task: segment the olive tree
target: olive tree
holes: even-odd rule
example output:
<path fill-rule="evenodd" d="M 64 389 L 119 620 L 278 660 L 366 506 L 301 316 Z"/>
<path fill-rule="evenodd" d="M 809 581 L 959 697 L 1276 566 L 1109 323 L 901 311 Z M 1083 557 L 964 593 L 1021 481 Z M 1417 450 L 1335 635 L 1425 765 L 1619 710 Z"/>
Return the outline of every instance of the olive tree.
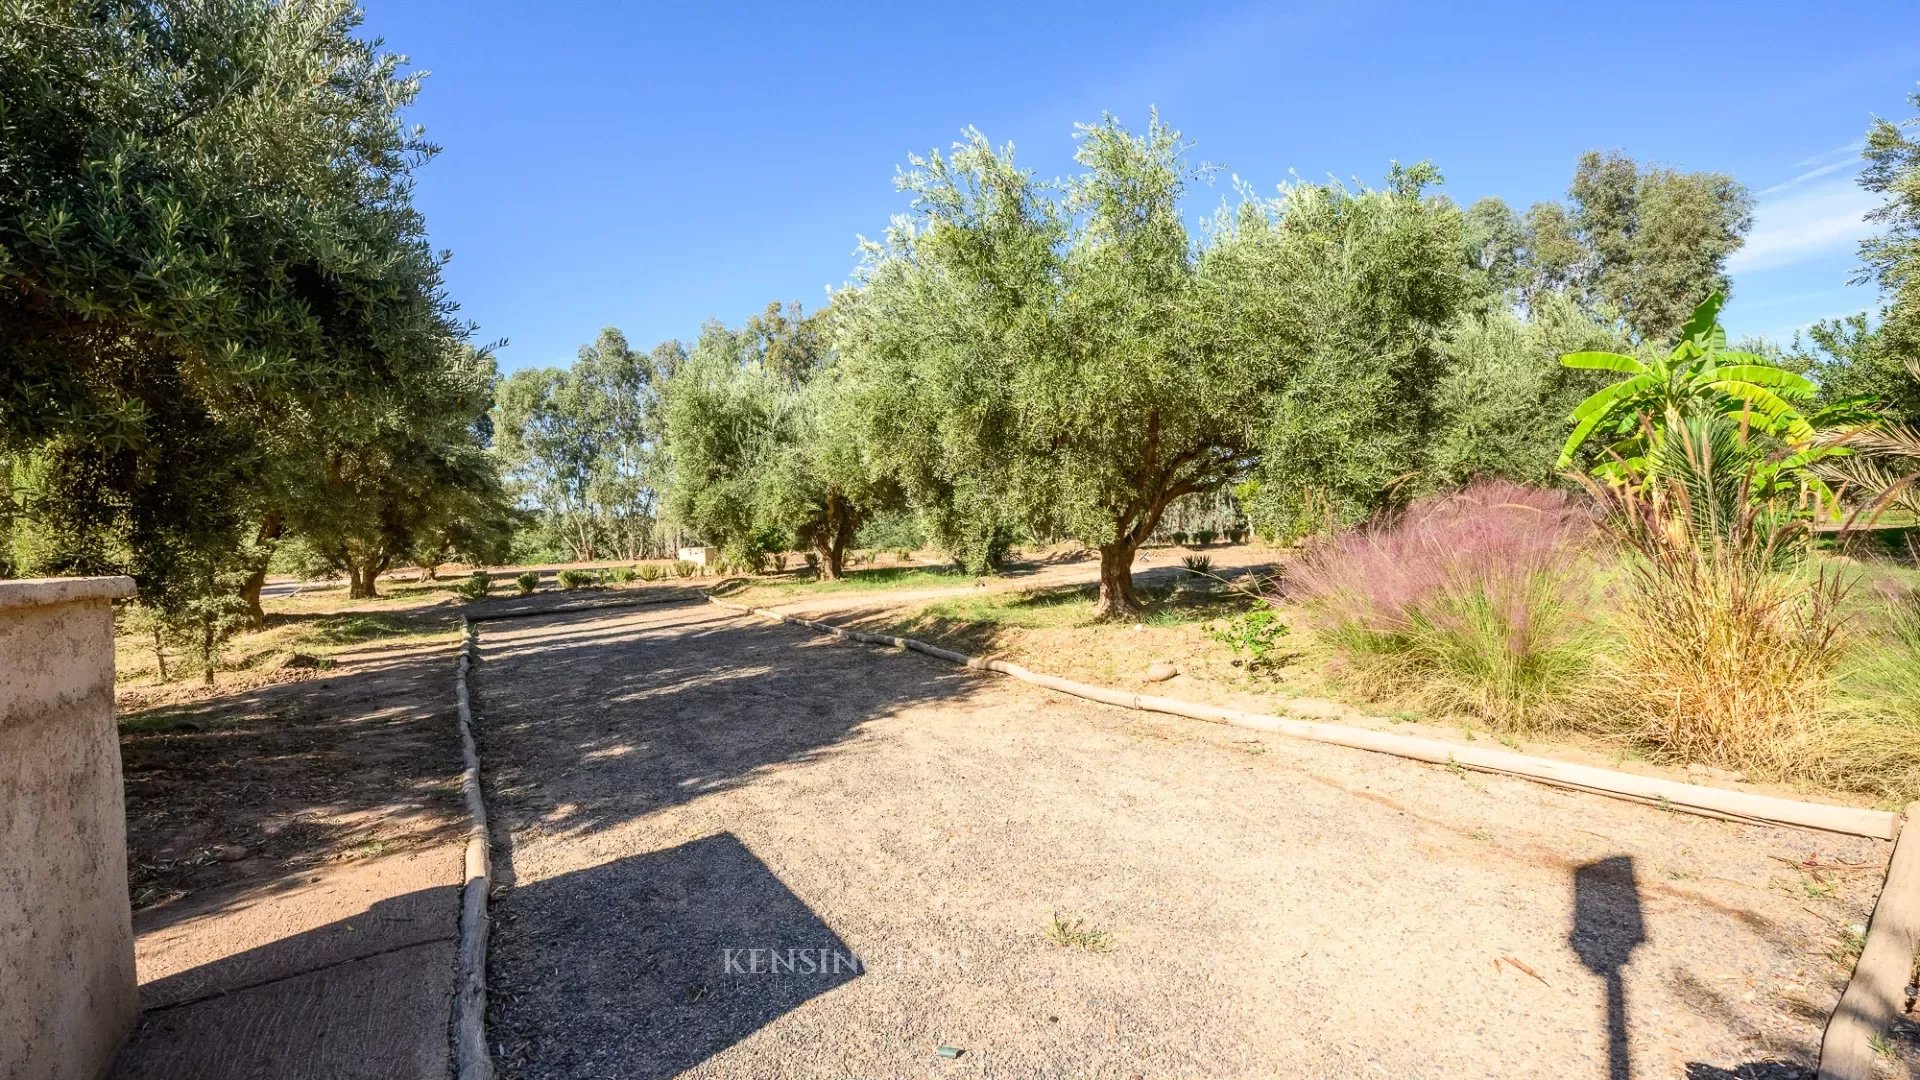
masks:
<path fill-rule="evenodd" d="M 14 561 L 21 572 L 133 572 L 147 601 L 183 610 L 196 594 L 235 587 L 256 601 L 266 557 L 292 509 L 307 509 L 335 480 L 311 458 L 312 447 L 357 441 L 384 400 L 431 386 L 464 336 L 412 196 L 413 173 L 436 149 L 400 117 L 421 85 L 398 58 L 357 35 L 361 13 L 350 3 L 35 0 L 0 11 L 0 453 L 23 463 L 33 482 L 9 496 L 35 557 Z"/>
<path fill-rule="evenodd" d="M 737 332 L 711 322 L 688 357 L 674 370 L 661 397 L 668 480 L 666 503 L 669 516 L 708 542 L 723 547 L 738 561 L 757 565 L 769 551 L 798 545 L 816 552 L 822 576 L 839 579 L 855 532 L 873 513 L 898 504 L 897 487 L 876 464 L 853 417 L 843 374 L 833 368 L 815 319 L 773 306 Z"/>
<path fill-rule="evenodd" d="M 1008 520 L 1051 525 L 1100 551 L 1099 614 L 1127 618 L 1143 610 L 1130 573 L 1136 555 L 1174 499 L 1219 488 L 1244 473 L 1288 358 L 1271 348 L 1251 348 L 1228 327 L 1245 321 L 1231 306 L 1253 294 L 1257 269 L 1234 258 L 1235 236 L 1203 249 L 1188 232 L 1180 202 L 1198 173 L 1179 134 L 1155 117 L 1140 135 L 1109 119 L 1079 128 L 1081 173 L 1059 185 L 1044 184 L 972 130 L 948 153 L 915 157 L 899 181 L 913 202 L 880 243 L 869 245 L 835 341 L 863 399 L 869 442 L 939 527 L 959 517 L 988 530 Z"/>

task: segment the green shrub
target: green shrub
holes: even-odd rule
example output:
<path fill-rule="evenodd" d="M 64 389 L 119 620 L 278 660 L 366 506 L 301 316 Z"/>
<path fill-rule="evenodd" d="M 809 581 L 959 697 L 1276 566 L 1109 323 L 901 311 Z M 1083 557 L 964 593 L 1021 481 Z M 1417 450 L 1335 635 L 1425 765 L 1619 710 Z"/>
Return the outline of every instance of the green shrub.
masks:
<path fill-rule="evenodd" d="M 490 593 L 492 585 L 492 577 L 486 570 L 475 570 L 463 581 L 453 586 L 452 591 L 458 596 L 470 602 L 484 598 Z"/>
<path fill-rule="evenodd" d="M 1189 534 L 1184 531 L 1176 531 L 1171 534 L 1170 538 L 1174 546 L 1186 546 L 1189 539 Z"/>
<path fill-rule="evenodd" d="M 558 586 L 564 590 L 574 590 L 593 587 L 598 584 L 598 575 L 591 570 L 573 569 L 565 569 L 558 572 L 557 577 Z"/>
<path fill-rule="evenodd" d="M 1230 543 L 1237 544 L 1244 542 L 1247 536 L 1247 530 L 1244 528 L 1237 527 L 1227 530 L 1226 535 Z"/>
<path fill-rule="evenodd" d="M 638 566 L 636 572 L 639 579 L 643 582 L 650 583 L 658 581 L 667 575 L 666 569 L 656 564 L 646 563 Z"/>
<path fill-rule="evenodd" d="M 617 566 L 609 569 L 606 573 L 606 581 L 611 584 L 624 584 L 631 583 L 638 576 L 635 568 L 630 566 Z"/>
<path fill-rule="evenodd" d="M 783 573 L 786 569 L 789 558 L 787 552 L 778 552 L 771 555 L 771 561 L 774 571 Z"/>
<path fill-rule="evenodd" d="M 895 555 L 898 562 L 907 563 L 913 561 L 914 554 L 912 550 L 903 548 L 896 550 Z"/>
<path fill-rule="evenodd" d="M 818 573 L 820 565 L 820 559 L 818 553 L 811 551 L 807 551 L 804 555 L 805 562 L 809 570 Z"/>
<path fill-rule="evenodd" d="M 698 577 L 700 570 L 699 565 L 689 560 L 677 559 L 671 564 L 673 577 L 689 578 Z"/>
<path fill-rule="evenodd" d="M 1219 535 L 1215 530 L 1209 529 L 1202 529 L 1194 533 L 1194 541 L 1197 546 L 1204 547 L 1211 545 Z"/>
<path fill-rule="evenodd" d="M 1262 605 L 1230 619 L 1209 631 L 1209 636 L 1230 648 L 1253 671 L 1275 666 L 1279 656 L 1279 640 L 1290 632 L 1287 624 L 1281 620 L 1278 610 L 1270 604 Z"/>
<path fill-rule="evenodd" d="M 1205 555 L 1189 555 L 1182 558 L 1182 564 L 1188 573 L 1195 576 L 1206 577 L 1211 576 L 1213 566 L 1212 559 Z"/>
<path fill-rule="evenodd" d="M 531 571 L 526 571 L 516 576 L 515 581 L 520 596 L 530 595 L 536 591 L 540 582 L 540 577 L 538 573 Z"/>

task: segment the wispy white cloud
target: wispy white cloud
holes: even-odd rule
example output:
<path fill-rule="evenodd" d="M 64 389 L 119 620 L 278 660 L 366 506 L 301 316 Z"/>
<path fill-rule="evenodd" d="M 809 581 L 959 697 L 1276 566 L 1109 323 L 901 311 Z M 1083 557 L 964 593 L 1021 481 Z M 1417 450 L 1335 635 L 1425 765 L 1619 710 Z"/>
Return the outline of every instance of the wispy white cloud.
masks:
<path fill-rule="evenodd" d="M 1794 168 L 1803 168 L 1831 162 L 1835 160 L 1857 157 L 1864 148 L 1864 139 L 1856 139 L 1841 146 L 1817 153 L 1794 163 Z"/>
<path fill-rule="evenodd" d="M 1757 197 L 1762 198 L 1792 190 L 1813 180 L 1845 170 L 1857 170 L 1860 166 L 1859 157 L 1850 154 L 1837 160 L 1826 162 L 1801 173 L 1787 181 L 1761 190 Z"/>
<path fill-rule="evenodd" d="M 1744 246 L 1728 259 L 1728 270 L 1737 273 L 1776 268 L 1850 249 L 1873 231 L 1864 215 L 1878 204 L 1874 197 L 1849 179 L 1797 182 L 1777 190 L 1771 197 L 1763 192 L 1755 207 L 1755 225 Z"/>

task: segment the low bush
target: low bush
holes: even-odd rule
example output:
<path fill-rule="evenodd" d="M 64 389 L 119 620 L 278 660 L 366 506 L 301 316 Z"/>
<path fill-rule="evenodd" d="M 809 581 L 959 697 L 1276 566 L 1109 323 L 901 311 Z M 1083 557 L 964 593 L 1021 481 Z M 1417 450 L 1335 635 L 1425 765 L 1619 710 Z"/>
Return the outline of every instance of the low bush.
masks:
<path fill-rule="evenodd" d="M 540 582 L 540 577 L 538 573 L 531 571 L 526 571 L 516 576 L 515 581 L 519 595 L 524 596 L 530 595 L 536 591 Z"/>
<path fill-rule="evenodd" d="M 565 569 L 558 572 L 556 579 L 559 587 L 564 590 L 574 590 L 593 587 L 599 583 L 599 577 L 594 571 L 578 569 Z"/>
<path fill-rule="evenodd" d="M 628 584 L 635 580 L 638 575 L 636 569 L 630 566 L 619 566 L 607 569 L 604 579 L 611 584 Z"/>
<path fill-rule="evenodd" d="M 639 579 L 643 582 L 650 583 L 658 581 L 667 576 L 667 570 L 657 564 L 647 563 L 638 566 L 636 572 Z"/>
<path fill-rule="evenodd" d="M 1350 661 L 1359 683 L 1375 690 L 1418 698 L 1426 707 L 1477 714 L 1500 728 L 1520 730 L 1553 726 L 1577 718 L 1596 680 L 1597 631 L 1584 614 L 1593 599 L 1593 570 L 1587 557 L 1598 526 L 1591 501 L 1508 482 L 1480 482 L 1455 493 L 1428 497 L 1374 523 L 1311 546 L 1289 569 L 1288 595 L 1305 603 L 1324 636 Z"/>
<path fill-rule="evenodd" d="M 476 570 L 471 573 L 468 578 L 452 587 L 452 591 L 460 597 L 470 602 L 484 598 L 490 593 L 492 585 L 491 575 L 485 570 Z"/>
<path fill-rule="evenodd" d="M 818 553 L 809 551 L 804 554 L 805 563 L 809 570 L 818 573 L 820 564 L 820 559 Z"/>
<path fill-rule="evenodd" d="M 1217 539 L 1219 534 L 1215 530 L 1209 529 L 1197 530 L 1193 535 L 1195 545 L 1201 547 L 1209 546 Z"/>
<path fill-rule="evenodd" d="M 778 573 L 782 573 L 786 570 L 789 559 L 788 553 L 783 552 L 773 553 L 770 558 L 774 571 Z"/>
<path fill-rule="evenodd" d="M 1183 557 L 1182 562 L 1183 566 L 1188 573 L 1194 576 L 1205 577 L 1211 576 L 1213 565 L 1211 557 L 1204 555 L 1189 555 Z"/>
<path fill-rule="evenodd" d="M 1230 543 L 1237 544 L 1241 543 L 1247 538 L 1247 529 L 1235 527 L 1226 531 L 1226 536 Z"/>
<path fill-rule="evenodd" d="M 1184 531 L 1177 531 L 1170 534 L 1171 543 L 1175 546 L 1184 546 L 1188 543 L 1189 535 Z"/>
<path fill-rule="evenodd" d="M 701 569 L 699 565 L 689 560 L 675 560 L 672 564 L 672 573 L 674 577 L 688 578 L 697 577 Z"/>
<path fill-rule="evenodd" d="M 1263 604 L 1251 610 L 1227 620 L 1224 624 L 1209 630 L 1209 636 L 1228 646 L 1249 669 L 1260 670 L 1276 665 L 1279 658 L 1279 641 L 1291 630 L 1272 604 Z"/>
<path fill-rule="evenodd" d="M 903 548 L 895 551 L 896 560 L 901 563 L 909 563 L 913 561 L 914 555 L 913 551 L 909 549 Z"/>

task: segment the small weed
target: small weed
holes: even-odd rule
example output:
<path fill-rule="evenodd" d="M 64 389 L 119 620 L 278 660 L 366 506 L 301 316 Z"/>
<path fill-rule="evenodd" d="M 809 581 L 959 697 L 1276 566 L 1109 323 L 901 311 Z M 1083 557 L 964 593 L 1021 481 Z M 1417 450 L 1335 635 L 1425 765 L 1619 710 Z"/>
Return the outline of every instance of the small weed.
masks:
<path fill-rule="evenodd" d="M 1445 767 L 1456 776 L 1464 780 L 1467 776 L 1467 771 L 1464 766 L 1450 756 Z"/>
<path fill-rule="evenodd" d="M 1236 744 L 1237 748 L 1246 753 L 1253 755 L 1259 755 L 1269 753 L 1269 748 L 1265 743 L 1255 740 L 1247 740 Z"/>
<path fill-rule="evenodd" d="M 1857 924 L 1846 928 L 1841 933 L 1840 937 L 1828 954 L 1835 963 L 1847 969 L 1856 964 L 1864 948 L 1866 937 L 1865 927 Z"/>
<path fill-rule="evenodd" d="M 1059 912 L 1055 912 L 1045 933 L 1046 939 L 1058 946 L 1077 949 L 1092 953 L 1106 953 L 1112 950 L 1111 934 L 1106 930 L 1087 925 L 1084 919 L 1076 917 L 1071 919 Z"/>
<path fill-rule="evenodd" d="M 1869 1037 L 1868 1044 L 1870 1049 L 1878 1056 L 1887 1060 L 1893 1060 L 1895 1052 L 1893 1042 L 1883 1033 L 1875 1033 Z"/>
<path fill-rule="evenodd" d="M 1678 869 L 1668 869 L 1665 874 L 1670 880 L 1677 881 L 1685 881 L 1692 880 L 1695 876 L 1692 872 Z"/>
<path fill-rule="evenodd" d="M 1277 660 L 1279 638 L 1289 633 L 1289 628 L 1272 605 L 1263 605 L 1227 620 L 1224 624 L 1209 631 L 1209 636 L 1230 648 L 1237 658 L 1243 658 L 1249 670 L 1274 666 Z"/>
<path fill-rule="evenodd" d="M 1509 734 L 1500 733 L 1495 736 L 1498 742 L 1510 749 L 1516 751 L 1522 750 L 1522 745 L 1518 739 Z"/>
<path fill-rule="evenodd" d="M 1799 886 L 1807 899 L 1834 899 L 1837 895 L 1836 883 L 1816 875 L 1803 873 L 1799 877 Z"/>
<path fill-rule="evenodd" d="M 1469 726 L 1462 725 L 1461 730 L 1462 735 L 1465 741 L 1470 742 L 1476 741 L 1477 737 L 1473 729 Z"/>
<path fill-rule="evenodd" d="M 1493 841 L 1493 833 L 1488 830 L 1480 829 L 1482 830 L 1475 830 L 1469 833 L 1470 838 L 1478 841 L 1489 842 Z"/>

